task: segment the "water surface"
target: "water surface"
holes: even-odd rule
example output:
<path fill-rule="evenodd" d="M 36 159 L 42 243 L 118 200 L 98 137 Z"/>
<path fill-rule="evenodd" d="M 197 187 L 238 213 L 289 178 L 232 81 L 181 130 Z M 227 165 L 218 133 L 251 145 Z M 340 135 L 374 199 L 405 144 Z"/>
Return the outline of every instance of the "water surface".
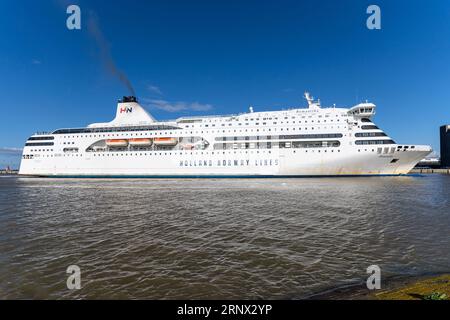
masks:
<path fill-rule="evenodd" d="M 292 179 L 193 179 L 173 180 L 141 179 L 55 179 L 0 177 L 0 298 L 74 298 L 223 299 L 298 299 L 329 289 L 365 281 L 367 267 L 375 263 L 381 267 L 383 277 L 445 272 L 450 271 L 450 176 L 430 175 L 398 177 Z M 66 267 L 76 264 L 82 269 L 82 290 L 71 291 L 66 288 Z"/>

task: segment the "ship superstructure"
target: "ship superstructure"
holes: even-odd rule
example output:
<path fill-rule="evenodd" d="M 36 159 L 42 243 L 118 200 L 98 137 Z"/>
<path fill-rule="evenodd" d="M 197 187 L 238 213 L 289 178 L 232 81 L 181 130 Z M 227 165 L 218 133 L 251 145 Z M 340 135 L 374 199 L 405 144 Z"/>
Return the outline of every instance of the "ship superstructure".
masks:
<path fill-rule="evenodd" d="M 375 104 L 364 102 L 350 108 L 323 107 L 306 92 L 307 108 L 294 108 L 287 110 L 254 112 L 252 107 L 248 113 L 234 115 L 183 117 L 170 121 L 157 121 L 140 105 L 135 97 L 125 97 L 118 102 L 115 120 L 105 123 L 95 123 L 83 128 L 58 129 L 50 133 L 38 133 L 31 136 L 25 144 L 19 174 L 41 176 L 84 177 L 251 177 L 306 176 L 379 175 L 395 175 L 406 174 L 422 159 L 433 150 L 428 146 L 398 144 L 372 121 L 376 108 Z"/>

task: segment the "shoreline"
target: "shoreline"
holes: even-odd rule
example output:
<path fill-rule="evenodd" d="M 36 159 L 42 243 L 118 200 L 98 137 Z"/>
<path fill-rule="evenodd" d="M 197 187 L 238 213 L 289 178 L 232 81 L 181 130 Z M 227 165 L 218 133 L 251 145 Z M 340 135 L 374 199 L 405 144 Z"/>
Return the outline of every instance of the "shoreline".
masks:
<path fill-rule="evenodd" d="M 0 170 L 0 175 L 5 176 L 13 176 L 18 175 L 18 170 L 7 170 L 9 171 L 4 170 Z"/>
<path fill-rule="evenodd" d="M 427 168 L 414 168 L 408 173 L 411 174 L 450 174 L 450 168 L 439 168 L 435 169 Z"/>
<path fill-rule="evenodd" d="M 367 289 L 365 282 L 332 289 L 306 297 L 305 300 L 426 300 L 427 295 L 435 293 L 446 294 L 446 300 L 450 300 L 450 272 L 437 273 L 418 275 L 405 275 L 393 276 L 383 281 L 381 289 L 377 290 L 371 290 Z"/>

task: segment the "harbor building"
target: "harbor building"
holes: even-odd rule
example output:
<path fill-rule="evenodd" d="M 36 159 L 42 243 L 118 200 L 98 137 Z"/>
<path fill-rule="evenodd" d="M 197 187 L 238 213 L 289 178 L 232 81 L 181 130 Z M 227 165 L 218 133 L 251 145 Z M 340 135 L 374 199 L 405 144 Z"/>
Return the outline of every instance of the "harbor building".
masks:
<path fill-rule="evenodd" d="M 450 125 L 444 125 L 440 127 L 440 145 L 441 163 L 441 167 L 445 168 L 449 168 L 450 166 Z"/>

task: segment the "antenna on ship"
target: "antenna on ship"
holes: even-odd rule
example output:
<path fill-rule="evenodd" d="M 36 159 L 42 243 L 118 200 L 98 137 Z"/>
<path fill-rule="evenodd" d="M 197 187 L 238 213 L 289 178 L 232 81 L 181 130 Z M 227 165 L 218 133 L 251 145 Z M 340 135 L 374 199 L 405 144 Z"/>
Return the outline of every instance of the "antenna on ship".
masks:
<path fill-rule="evenodd" d="M 253 106 L 249 106 L 249 112 L 252 113 L 254 112 Z"/>
<path fill-rule="evenodd" d="M 311 106 L 313 103 L 313 98 L 310 94 L 309 92 L 305 91 L 304 94 L 304 96 L 308 103 L 308 106 Z"/>
<path fill-rule="evenodd" d="M 315 103 L 313 98 L 310 94 L 309 92 L 305 92 L 304 95 L 304 96 L 308 103 L 308 107 L 311 109 L 315 109 L 320 108 L 320 98 L 317 103 Z"/>

